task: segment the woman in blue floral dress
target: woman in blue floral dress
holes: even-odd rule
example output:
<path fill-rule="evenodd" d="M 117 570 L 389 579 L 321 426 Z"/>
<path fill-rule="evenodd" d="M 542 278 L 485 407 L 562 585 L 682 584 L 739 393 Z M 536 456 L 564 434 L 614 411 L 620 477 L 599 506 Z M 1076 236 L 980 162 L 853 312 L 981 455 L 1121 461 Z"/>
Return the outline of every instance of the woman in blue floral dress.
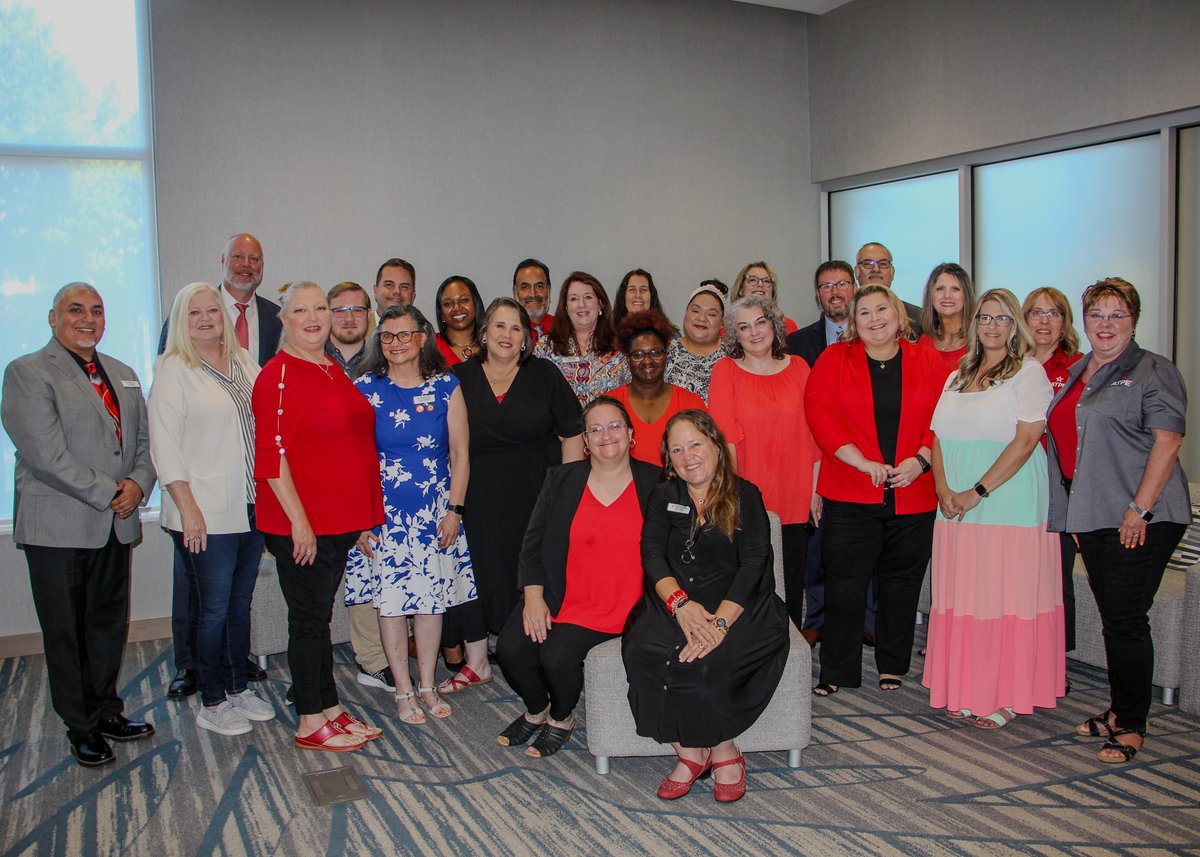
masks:
<path fill-rule="evenodd" d="M 385 509 L 384 525 L 360 539 L 359 548 L 371 558 L 370 593 L 379 614 L 381 640 L 396 683 L 397 715 L 402 722 L 416 725 L 426 721 L 417 696 L 435 718 L 450 716 L 450 706 L 438 696 L 434 680 L 443 614 L 449 608 L 478 598 L 461 517 L 468 480 L 468 418 L 458 380 L 447 371 L 427 319 L 413 306 L 389 307 L 382 315 L 364 358 L 365 374 L 355 382 L 376 411 L 376 436 Z M 414 692 L 408 666 L 407 617 L 412 617 L 420 681 Z"/>

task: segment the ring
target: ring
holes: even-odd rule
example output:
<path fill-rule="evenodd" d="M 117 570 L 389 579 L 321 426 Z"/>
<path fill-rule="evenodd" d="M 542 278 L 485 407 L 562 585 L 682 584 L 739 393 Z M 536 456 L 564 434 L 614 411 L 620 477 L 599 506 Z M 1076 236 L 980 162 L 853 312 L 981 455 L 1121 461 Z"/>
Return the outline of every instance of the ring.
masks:
<path fill-rule="evenodd" d="M 706 644 L 702 642 L 698 644 L 698 645 L 700 649 L 706 648 Z"/>
<path fill-rule="evenodd" d="M 306 550 L 306 554 L 310 554 L 314 551 L 310 548 Z"/>

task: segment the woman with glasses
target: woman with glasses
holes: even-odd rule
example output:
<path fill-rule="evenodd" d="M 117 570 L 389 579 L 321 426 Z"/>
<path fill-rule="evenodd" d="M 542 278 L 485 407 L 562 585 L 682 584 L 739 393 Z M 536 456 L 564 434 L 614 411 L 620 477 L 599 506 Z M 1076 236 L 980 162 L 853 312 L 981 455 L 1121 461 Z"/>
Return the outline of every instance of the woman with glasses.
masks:
<path fill-rule="evenodd" d="M 601 283 L 592 275 L 577 271 L 569 275 L 563 284 L 550 330 L 538 340 L 535 355 L 547 359 L 557 366 L 572 388 L 581 405 L 629 381 L 629 369 L 624 356 L 618 348 L 611 306 Z"/>
<path fill-rule="evenodd" d="M 455 366 L 467 410 L 471 469 L 463 518 L 480 599 L 450 609 L 444 621 L 443 645 L 450 648 L 466 642 L 466 662 L 438 689 L 445 695 L 493 680 L 487 653 L 487 635 L 502 630 L 518 599 L 518 563 L 523 537 L 549 467 L 584 457 L 579 402 L 555 365 L 533 355 L 531 322 L 525 309 L 512 297 L 495 298 L 486 311 L 481 328 L 480 357 Z"/>
<path fill-rule="evenodd" d="M 788 652 L 787 612 L 775 592 L 769 522 L 760 491 L 734 471 L 729 445 L 711 416 L 701 411 L 685 410 L 670 419 L 662 449 L 668 478 L 651 492 L 641 536 L 641 558 L 645 573 L 645 594 L 623 638 L 623 657 L 629 681 L 629 701 L 638 734 L 674 747 L 678 762 L 657 789 L 659 798 L 670 801 L 688 794 L 696 780 L 711 773 L 715 801 L 736 802 L 746 791 L 745 762 L 735 740 L 755 723 L 770 701 L 782 675 Z"/>
<path fill-rule="evenodd" d="M 446 361 L 432 341 L 432 328 L 416 306 L 388 306 L 368 346 L 362 377 L 355 383 L 375 411 L 375 436 L 384 501 L 384 524 L 359 540 L 359 550 L 371 560 L 371 598 L 378 612 L 380 636 L 396 686 L 397 717 L 406 724 L 419 725 L 426 720 L 417 697 L 437 719 L 450 716 L 450 706 L 439 697 L 434 679 L 443 615 L 449 608 L 478 598 L 462 520 L 469 476 L 467 412 L 458 380 L 446 371 Z M 418 667 L 418 686 L 414 692 L 409 671 L 408 620 L 412 619 Z"/>
<path fill-rule="evenodd" d="M 1101 616 L 1110 685 L 1110 708 L 1079 725 L 1075 732 L 1082 737 L 1107 738 L 1097 757 L 1105 763 L 1128 763 L 1143 746 L 1150 704 L 1154 657 L 1149 614 L 1167 563 L 1191 520 L 1188 483 L 1177 456 L 1185 428 L 1187 394 L 1179 369 L 1166 358 L 1141 349 L 1133 338 L 1140 313 L 1140 297 L 1132 284 L 1120 278 L 1108 278 L 1091 285 L 1083 294 L 1084 331 L 1093 350 L 1071 368 L 1069 377 L 1051 405 L 1049 420 L 1051 529 L 1075 534 Z"/>
<path fill-rule="evenodd" d="M 691 295 L 685 309 L 681 334 L 670 341 L 667 352 L 665 378 L 668 383 L 687 389 L 707 401 L 710 377 L 713 367 L 725 354 L 721 336 L 728 287 L 718 279 L 704 280 Z"/>
<path fill-rule="evenodd" d="M 436 339 L 436 346 L 443 356 L 448 366 L 454 366 L 479 354 L 479 332 L 481 328 L 483 303 L 476 286 L 471 279 L 460 275 L 452 275 L 441 283 L 435 295 L 437 309 L 438 333 Z"/>
<path fill-rule="evenodd" d="M 774 270 L 764 261 L 757 261 L 744 266 L 735 279 L 733 296 L 730 301 L 736 301 L 748 295 L 754 295 L 762 297 L 778 304 L 777 279 Z M 785 328 L 785 336 L 798 330 L 798 326 L 791 318 L 783 317 Z"/>
<path fill-rule="evenodd" d="M 575 724 L 574 711 L 583 688 L 583 661 L 592 647 L 621 634 L 629 614 L 643 593 L 640 543 L 644 509 L 661 470 L 629 457 L 633 432 L 627 411 L 616 399 L 602 395 L 583 408 L 586 459 L 549 470 L 524 536 L 519 569 L 523 598 L 514 608 L 497 641 L 496 657 L 511 687 L 521 698 L 526 710 L 497 737 L 502 746 L 517 746 L 535 738 L 525 754 L 539 759 L 556 753 L 570 737 Z"/>
<path fill-rule="evenodd" d="M 730 457 L 738 474 L 758 486 L 768 509 L 780 517 L 783 529 L 783 561 L 788 612 L 798 628 L 803 628 L 803 603 L 809 522 L 820 520 L 820 499 L 814 491 L 819 456 L 806 420 L 804 397 L 811 369 L 802 358 L 787 353 L 783 315 L 775 303 L 761 295 L 749 295 L 735 302 L 726 313 L 724 338 L 728 356 L 714 366 L 710 388 L 709 409 L 730 445 Z"/>
<path fill-rule="evenodd" d="M 1066 689 L 1059 542 L 1047 528 L 1048 483 L 1046 457 L 1040 444 L 1052 391 L 1043 369 L 1032 356 L 1033 342 L 1014 294 L 1002 288 L 984 293 L 967 332 L 968 351 L 957 372 L 951 375 L 933 416 L 934 444 L 933 471 L 940 511 L 935 523 L 932 568 L 932 603 L 924 678 L 933 708 L 946 708 L 952 718 L 974 717 L 975 727 L 996 730 L 1036 707 L 1053 708 Z"/>
<path fill-rule="evenodd" d="M 964 268 L 954 263 L 942 263 L 935 267 L 929 275 L 923 294 L 920 327 L 924 332 L 919 341 L 929 345 L 937 351 L 943 362 L 947 376 L 958 368 L 960 359 L 966 354 L 966 336 L 968 324 L 974 313 L 975 293 L 971 277 Z"/>
<path fill-rule="evenodd" d="M 1051 287 L 1040 287 L 1029 293 L 1022 305 L 1022 311 L 1034 341 L 1033 357 L 1043 366 L 1055 394 L 1064 387 L 1070 375 L 1070 367 L 1081 358 L 1079 337 L 1074 327 L 1072 312 L 1066 296 L 1060 291 Z M 1077 554 L 1077 547 L 1072 535 L 1060 532 L 1060 551 L 1062 571 L 1065 639 L 1067 653 L 1075 650 L 1075 605 L 1073 571 Z M 1045 435 L 1041 442 L 1045 450 L 1047 441 Z"/>
<path fill-rule="evenodd" d="M 610 394 L 629 411 L 634 435 L 631 456 L 658 467 L 662 467 L 661 442 L 667 421 L 679 411 L 691 408 L 707 410 L 702 398 L 689 390 L 667 383 L 664 379 L 668 343 L 673 333 L 671 323 L 659 312 L 652 310 L 626 315 L 617 331 L 622 350 L 630 366 L 632 378 L 629 384 L 617 388 Z"/>
<path fill-rule="evenodd" d="M 619 328 L 621 321 L 629 314 L 652 310 L 660 313 L 664 312 L 652 275 L 647 271 L 640 268 L 628 272 L 623 278 L 614 297 L 614 326 Z"/>

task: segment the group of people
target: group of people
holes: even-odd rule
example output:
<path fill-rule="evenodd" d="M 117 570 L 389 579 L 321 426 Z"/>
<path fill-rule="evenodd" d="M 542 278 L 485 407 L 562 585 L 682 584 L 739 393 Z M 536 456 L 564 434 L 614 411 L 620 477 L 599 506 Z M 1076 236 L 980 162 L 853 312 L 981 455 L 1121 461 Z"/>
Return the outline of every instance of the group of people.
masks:
<path fill-rule="evenodd" d="M 1069 303 L 1055 288 L 1037 288 L 1022 304 L 1004 288 L 977 295 L 965 269 L 946 263 L 932 271 L 919 309 L 891 292 L 895 266 L 886 246 L 865 244 L 855 263 L 824 262 L 813 282 L 821 318 L 801 330 L 778 309 L 776 273 L 762 260 L 744 266 L 731 288 L 707 279 L 688 296 L 679 330 L 668 319 L 649 271 L 630 270 L 610 301 L 599 279 L 580 271 L 564 278 L 553 314 L 549 268 L 534 258 L 516 265 L 511 294 L 485 303 L 471 279 L 454 274 L 439 285 L 433 324 L 415 307 L 416 269 L 399 257 L 380 265 L 372 294 L 356 283 L 289 282 L 276 305 L 259 296 L 264 252 L 253 235 L 237 234 L 225 246 L 221 287 L 193 282 L 174 298 L 146 411 L 133 371 L 95 350 L 103 331 L 103 303 L 91 285 L 69 284 L 54 300 L 51 344 L 6 369 L 3 419 L 18 451 L 16 538 L 26 549 L 46 645 L 53 699 L 81 765 L 112 760 L 106 740 L 152 735 L 152 725 L 123 719 L 112 666 L 90 650 L 113 641 L 77 629 L 103 625 L 113 637 L 117 580 L 126 579 L 137 510 L 157 476 L 164 488 L 162 521 L 176 545 L 176 697 L 199 691 L 198 726 L 221 735 L 241 735 L 276 712 L 249 687 L 249 609 L 263 547 L 274 556 L 288 612 L 290 660 L 299 749 L 355 751 L 383 733 L 342 707 L 333 675 L 329 623 L 343 577 L 360 682 L 394 693 L 399 721 L 415 726 L 453 714 L 446 697 L 493 680 L 487 642 L 525 709 L 497 738 L 538 758 L 554 754 L 571 738 L 587 650 L 621 635 L 637 732 L 675 747 L 678 762 L 657 790 L 664 800 L 684 796 L 698 777 L 712 775 L 717 801 L 745 794 L 745 763 L 734 741 L 766 709 L 785 666 L 789 618 L 821 652 L 818 696 L 861 685 L 862 645 L 873 642 L 881 690 L 900 689 L 911 664 L 917 599 L 931 556 L 933 602 L 924 677 L 933 706 L 991 729 L 1055 702 L 1066 690 L 1064 651 L 1072 645 L 1062 606 L 1076 547 L 1083 555 L 1106 629 L 1113 705 L 1078 730 L 1105 739 L 1101 761 L 1127 761 L 1140 749 L 1150 697 L 1149 607 L 1166 563 L 1189 518 L 1186 481 L 1177 459 L 1187 398 L 1176 367 L 1132 341 L 1140 306 L 1134 286 L 1112 277 L 1084 292 L 1084 328 L 1093 352 L 1081 358 Z M 46 535 L 45 513 L 60 506 L 87 521 L 88 553 L 72 552 Z M 780 517 L 786 602 L 775 595 L 767 509 Z M 452 676 L 435 682 L 439 653 Z"/>

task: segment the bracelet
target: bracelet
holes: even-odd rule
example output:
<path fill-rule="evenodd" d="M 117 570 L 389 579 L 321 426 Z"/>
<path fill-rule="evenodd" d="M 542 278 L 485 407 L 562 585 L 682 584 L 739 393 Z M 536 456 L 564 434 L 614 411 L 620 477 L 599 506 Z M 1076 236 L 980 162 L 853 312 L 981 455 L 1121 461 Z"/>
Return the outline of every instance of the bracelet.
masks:
<path fill-rule="evenodd" d="M 669 614 L 674 615 L 678 609 L 688 602 L 689 598 L 683 590 L 679 589 L 670 595 L 665 603 Z"/>
<path fill-rule="evenodd" d="M 458 514 L 460 517 L 464 515 L 465 511 L 465 506 L 460 504 L 451 504 L 447 506 L 448 512 L 452 512 Z"/>

